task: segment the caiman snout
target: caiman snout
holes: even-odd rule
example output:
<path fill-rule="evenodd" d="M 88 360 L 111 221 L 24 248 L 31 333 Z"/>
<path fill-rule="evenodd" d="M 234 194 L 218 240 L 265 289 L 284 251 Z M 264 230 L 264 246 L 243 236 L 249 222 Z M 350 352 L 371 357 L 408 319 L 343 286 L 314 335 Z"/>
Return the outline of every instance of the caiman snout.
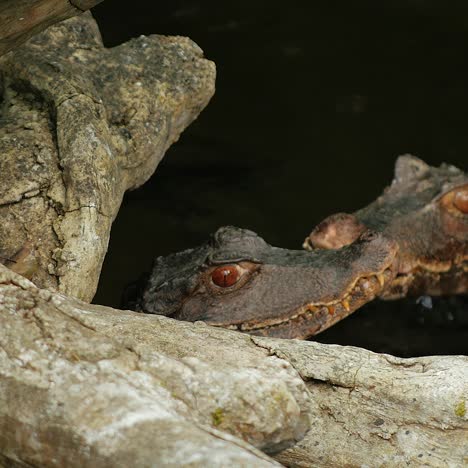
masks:
<path fill-rule="evenodd" d="M 336 250 L 292 251 L 271 246 L 253 232 L 232 227 L 225 227 L 219 229 L 208 243 L 198 248 L 159 259 L 155 262 L 153 273 L 143 293 L 140 310 L 156 313 L 165 313 L 176 319 L 190 321 L 203 321 L 211 325 L 235 329 L 251 333 L 288 338 L 303 338 L 318 333 L 379 295 L 396 274 L 394 266 L 397 248 L 395 243 L 379 234 L 368 230 L 363 231 L 353 243 Z"/>
<path fill-rule="evenodd" d="M 303 303 L 294 309 L 289 309 L 287 313 L 274 312 L 274 306 L 270 311 L 270 317 L 259 320 L 246 320 L 235 328 L 254 334 L 286 338 L 307 338 L 326 329 L 383 293 L 387 287 L 394 280 L 398 270 L 398 247 L 397 243 L 374 231 L 365 229 L 354 241 L 344 247 L 332 250 L 315 250 L 311 252 L 309 268 L 312 276 L 304 272 L 301 276 L 302 281 L 297 283 L 304 293 L 302 297 Z M 304 302 L 305 296 L 309 299 Z M 296 292 L 296 297 L 301 296 Z"/>

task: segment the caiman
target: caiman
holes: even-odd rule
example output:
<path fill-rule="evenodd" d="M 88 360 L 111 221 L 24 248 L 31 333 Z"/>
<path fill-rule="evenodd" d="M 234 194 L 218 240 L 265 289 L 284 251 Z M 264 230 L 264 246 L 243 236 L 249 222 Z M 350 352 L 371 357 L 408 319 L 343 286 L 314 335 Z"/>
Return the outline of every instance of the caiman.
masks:
<path fill-rule="evenodd" d="M 393 182 L 376 201 L 353 214 L 339 214 L 331 216 L 318 225 L 306 239 L 305 246 L 313 251 L 294 251 L 271 246 L 252 231 L 231 227 L 220 228 L 203 246 L 155 259 L 150 275 L 143 278 L 126 305 L 134 310 L 164 315 L 187 321 L 202 321 L 208 324 L 247 332 L 252 334 L 288 338 L 306 338 L 326 329 L 376 297 L 393 298 L 414 294 L 440 295 L 468 292 L 468 177 L 456 167 L 444 164 L 437 169 L 412 156 L 406 155 L 398 158 Z"/>
<path fill-rule="evenodd" d="M 395 176 L 391 185 L 385 189 L 384 193 L 368 206 L 352 214 L 340 213 L 330 216 L 320 223 L 305 240 L 303 247 L 309 250 L 326 249 L 339 249 L 354 242 L 362 232 L 370 229 L 383 234 L 386 238 L 394 240 L 398 245 L 398 269 L 397 276 L 384 290 L 381 297 L 391 299 L 407 296 L 424 295 L 447 295 L 468 293 L 468 176 L 454 166 L 444 164 L 439 168 L 433 168 L 414 156 L 405 155 L 398 158 L 395 168 Z"/>

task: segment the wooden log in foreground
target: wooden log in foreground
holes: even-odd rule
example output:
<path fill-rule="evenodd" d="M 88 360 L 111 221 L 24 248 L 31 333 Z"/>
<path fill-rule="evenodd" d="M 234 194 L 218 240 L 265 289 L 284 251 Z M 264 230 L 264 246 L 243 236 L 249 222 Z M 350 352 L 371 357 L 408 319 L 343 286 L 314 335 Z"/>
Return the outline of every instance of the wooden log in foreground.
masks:
<path fill-rule="evenodd" d="M 4 460 L 36 466 L 277 466 L 272 456 L 286 466 L 403 466 L 462 467 L 468 462 L 468 356 L 448 356 L 401 359 L 356 348 L 292 340 L 258 338 L 236 332 L 149 315 L 87 304 L 60 294 L 36 288 L 31 282 L 0 265 L 0 448 Z"/>
<path fill-rule="evenodd" d="M 101 2 L 103 0 L 0 0 L 0 56 L 4 54 L 25 42 L 34 35 L 40 32 L 53 24 L 74 16 L 78 15 Z"/>

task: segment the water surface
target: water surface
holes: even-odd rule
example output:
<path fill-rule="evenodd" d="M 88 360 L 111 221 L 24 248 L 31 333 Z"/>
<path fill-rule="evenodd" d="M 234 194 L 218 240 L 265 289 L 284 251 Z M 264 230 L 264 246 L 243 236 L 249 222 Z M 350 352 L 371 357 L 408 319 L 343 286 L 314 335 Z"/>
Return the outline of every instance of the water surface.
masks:
<path fill-rule="evenodd" d="M 255 230 L 271 244 L 300 249 L 303 238 L 317 222 L 335 211 L 353 211 L 372 201 L 391 180 L 396 155 L 412 152 L 435 166 L 446 160 L 468 171 L 468 4 L 455 1 L 446 7 L 439 2 L 408 0 L 375 3 L 370 1 L 286 2 L 242 0 L 231 2 L 181 0 L 169 2 L 133 1 L 130 13 L 127 1 L 111 0 L 93 9 L 108 47 L 138 35 L 152 33 L 189 36 L 202 47 L 207 57 L 217 62 L 217 92 L 209 106 L 172 147 L 149 182 L 137 191 L 127 194 L 115 225 L 95 302 L 118 307 L 123 287 L 149 268 L 153 257 L 195 246 L 221 225 L 230 224 Z M 366 346 L 371 349 L 399 354 L 468 353 L 468 320 L 454 323 L 453 312 L 426 319 L 422 311 L 396 303 L 373 306 L 360 312 L 316 338 L 323 341 Z"/>

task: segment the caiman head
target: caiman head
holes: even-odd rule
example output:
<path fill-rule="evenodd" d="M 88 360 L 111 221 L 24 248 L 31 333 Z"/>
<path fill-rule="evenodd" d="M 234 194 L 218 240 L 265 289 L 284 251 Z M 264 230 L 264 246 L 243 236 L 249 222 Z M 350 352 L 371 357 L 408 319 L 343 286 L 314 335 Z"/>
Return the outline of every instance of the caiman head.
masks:
<path fill-rule="evenodd" d="M 398 275 L 388 286 L 383 295 L 386 299 L 412 295 L 426 294 L 432 295 L 468 293 L 468 176 L 454 166 L 443 164 L 438 168 L 432 167 L 414 156 L 405 155 L 399 157 L 396 163 L 394 180 L 381 196 L 369 205 L 353 214 L 338 213 L 327 218 L 318 225 L 306 239 L 304 247 L 311 249 L 337 249 L 354 242 L 365 229 L 372 229 L 397 243 L 399 249 L 398 258 Z"/>
<path fill-rule="evenodd" d="M 393 280 L 395 273 L 394 265 L 397 248 L 394 242 L 370 231 L 363 232 L 355 242 L 339 250 L 311 252 L 290 250 L 273 247 L 253 232 L 233 227 L 222 227 L 214 234 L 207 243 L 197 248 L 156 259 L 151 273 L 146 280 L 134 306 L 138 310 L 150 313 L 160 314 L 187 321 L 202 321 L 211 325 L 229 328 L 254 334 L 290 338 L 305 338 L 323 330 L 380 294 L 386 283 Z"/>

